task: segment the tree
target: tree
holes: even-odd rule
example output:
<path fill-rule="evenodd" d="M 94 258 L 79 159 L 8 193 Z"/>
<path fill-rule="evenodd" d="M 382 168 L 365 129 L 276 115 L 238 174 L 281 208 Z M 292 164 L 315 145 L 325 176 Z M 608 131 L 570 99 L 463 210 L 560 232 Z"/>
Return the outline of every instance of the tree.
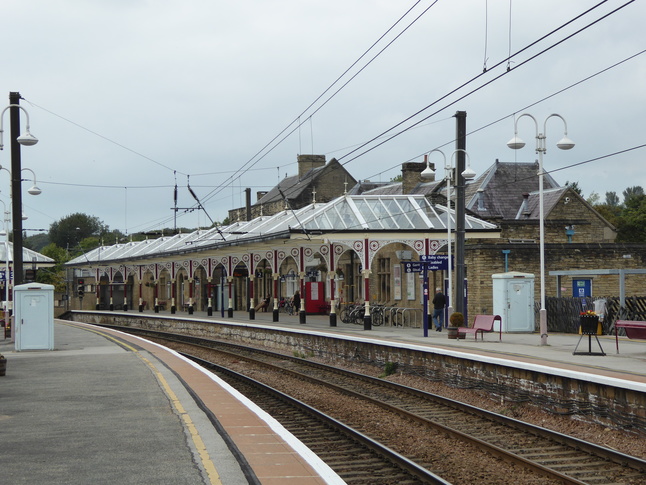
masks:
<path fill-rule="evenodd" d="M 606 201 L 605 199 L 605 204 L 610 207 L 618 207 L 619 205 L 619 198 L 616 193 L 617 192 L 611 191 L 605 193 Z"/>
<path fill-rule="evenodd" d="M 23 243 L 24 247 L 31 249 L 35 251 L 40 252 L 43 248 L 49 244 L 49 235 L 46 233 L 40 233 L 42 234 L 37 234 L 27 237 L 23 239 Z"/>
<path fill-rule="evenodd" d="M 633 197 L 637 197 L 642 196 L 644 195 L 644 191 L 642 187 L 640 186 L 632 186 L 634 187 L 630 187 L 626 188 L 623 192 L 624 200 L 624 205 L 628 205 Z"/>
<path fill-rule="evenodd" d="M 81 213 L 76 213 L 67 216 L 51 224 L 49 232 L 49 241 L 61 248 L 71 249 L 76 248 L 83 239 L 93 236 L 99 238 L 109 231 L 109 227 L 96 217 L 91 216 Z"/>
<path fill-rule="evenodd" d="M 643 194 L 639 195 L 638 192 L 634 192 L 626 197 L 626 191 L 623 192 L 627 200 L 618 225 L 618 232 L 617 241 L 622 242 L 642 243 L 646 241 L 646 195 Z"/>
<path fill-rule="evenodd" d="M 69 260 L 69 257 L 66 250 L 51 243 L 40 250 L 40 253 L 55 260 L 55 265 L 50 268 L 41 268 L 38 270 L 36 280 L 41 283 L 50 284 L 54 286 L 56 292 L 66 292 L 66 284 L 65 271 L 63 268 L 63 264 Z"/>
<path fill-rule="evenodd" d="M 570 188 L 574 191 L 579 195 L 582 196 L 582 189 L 579 187 L 578 182 L 574 182 L 566 181 L 565 184 L 565 186 Z"/>
<path fill-rule="evenodd" d="M 594 205 L 593 206 L 598 204 L 600 199 L 600 195 L 597 193 L 593 191 L 590 195 L 586 200 L 590 205 Z"/>

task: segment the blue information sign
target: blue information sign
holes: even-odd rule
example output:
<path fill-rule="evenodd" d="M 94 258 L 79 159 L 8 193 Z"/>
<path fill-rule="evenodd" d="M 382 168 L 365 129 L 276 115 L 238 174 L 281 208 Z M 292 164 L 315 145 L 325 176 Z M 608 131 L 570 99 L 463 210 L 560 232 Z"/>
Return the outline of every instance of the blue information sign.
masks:
<path fill-rule="evenodd" d="M 417 262 L 413 261 L 404 263 L 404 268 L 406 273 L 420 272 L 425 271 L 448 270 L 448 255 L 421 255 L 421 261 Z"/>
<path fill-rule="evenodd" d="M 5 269 L 3 268 L 1 269 L 0 270 L 0 281 L 5 281 L 6 277 L 5 276 Z M 10 278 L 13 278 L 13 270 L 10 270 Z"/>

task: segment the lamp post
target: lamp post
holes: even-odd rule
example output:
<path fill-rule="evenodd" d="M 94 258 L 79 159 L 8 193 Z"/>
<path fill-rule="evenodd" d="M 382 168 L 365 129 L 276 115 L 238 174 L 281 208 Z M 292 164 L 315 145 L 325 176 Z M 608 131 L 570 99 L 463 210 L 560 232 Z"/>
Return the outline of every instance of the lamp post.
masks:
<path fill-rule="evenodd" d="M 3 127 L 4 113 L 10 108 L 11 148 L 11 188 L 12 208 L 13 230 L 14 237 L 13 246 L 13 254 L 14 284 L 17 285 L 21 284 L 23 280 L 23 260 L 22 221 L 21 160 L 20 145 L 29 146 L 35 145 L 38 141 L 29 131 L 29 116 L 27 111 L 23 107 L 19 105 L 20 93 L 16 92 L 11 92 L 9 96 L 10 104 L 4 109 L 0 115 L 0 150 L 3 150 Z M 24 135 L 19 135 L 20 127 L 20 110 L 24 111 L 26 118 L 26 131 Z"/>
<path fill-rule="evenodd" d="M 515 150 L 525 147 L 525 142 L 519 137 L 517 128 L 519 120 L 524 117 L 528 117 L 532 119 L 535 125 L 536 151 L 538 155 L 539 169 L 538 175 L 539 179 L 539 223 L 540 243 L 539 247 L 540 259 L 540 297 L 539 328 L 541 335 L 541 346 L 547 345 L 547 315 L 545 305 L 545 256 L 544 213 L 543 190 L 543 156 L 546 151 L 546 128 L 547 122 L 550 118 L 555 117 L 560 118 L 564 124 L 564 136 L 557 144 L 558 149 L 568 150 L 574 147 L 574 142 L 567 137 L 567 124 L 564 118 L 558 114 L 550 114 L 545 120 L 543 126 L 543 133 L 539 132 L 539 126 L 535 117 L 528 113 L 523 113 L 515 120 L 514 127 L 514 137 L 507 143 L 508 147 Z"/>
<path fill-rule="evenodd" d="M 452 197 L 451 196 L 451 185 L 455 182 L 453 175 L 455 170 L 454 159 L 455 155 L 459 153 L 464 153 L 468 162 L 467 166 L 461 175 L 465 180 L 470 180 L 474 178 L 476 174 L 470 167 L 470 159 L 467 152 L 462 149 L 456 149 L 451 155 L 448 163 L 444 152 L 438 149 L 434 149 L 429 152 L 428 156 L 434 152 L 440 153 L 443 157 L 446 175 L 445 175 L 447 186 L 446 185 L 447 195 L 447 220 L 446 224 L 447 228 L 448 273 L 448 295 L 449 305 L 447 308 L 447 320 L 453 312 L 453 293 L 452 270 L 451 218 L 450 211 Z M 427 179 L 433 177 L 435 172 L 431 169 L 427 157 L 427 168 L 422 171 L 421 176 Z"/>
<path fill-rule="evenodd" d="M 4 227 L 6 234 L 5 240 L 6 264 L 5 287 L 5 313 L 8 309 L 11 313 L 12 309 L 10 302 L 10 292 L 15 284 L 15 275 L 16 245 L 14 240 L 13 251 L 13 262 L 14 276 L 13 281 L 10 276 L 9 257 L 9 227 L 10 213 L 3 201 L 0 201 L 4 208 Z M 42 193 L 41 189 L 36 186 L 36 176 L 34 171 L 28 168 L 23 168 L 22 171 L 28 170 L 33 174 L 34 184 L 27 192 L 31 195 L 38 195 Z M 0 171 L 4 170 L 9 174 L 10 180 L 13 180 L 11 171 L 7 168 L 1 165 L 0 166 Z M 27 219 L 27 216 L 23 213 L 21 213 L 20 218 L 21 222 Z M 12 190 L 10 190 L 11 198 L 13 202 Z M 21 262 L 22 260 L 22 248 L 21 250 Z M 1 134 L 0 136 L 0 144 L 1 142 Z"/>
<path fill-rule="evenodd" d="M 7 323 L 8 315 L 10 309 L 9 304 L 10 289 L 9 288 L 11 279 L 10 277 L 9 254 L 9 213 L 4 202 L 0 201 L 2 203 L 4 216 L 3 220 L 4 228 L 0 235 L 4 235 L 5 261 L 5 274 L 4 283 L 5 287 L 3 303 L 3 309 L 5 324 Z"/>

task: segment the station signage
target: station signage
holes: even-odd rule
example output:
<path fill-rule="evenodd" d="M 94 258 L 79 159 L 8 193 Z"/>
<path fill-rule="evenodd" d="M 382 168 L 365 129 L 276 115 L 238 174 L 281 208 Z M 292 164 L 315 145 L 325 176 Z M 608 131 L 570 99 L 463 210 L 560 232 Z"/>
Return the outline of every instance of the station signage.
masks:
<path fill-rule="evenodd" d="M 1 268 L 0 271 L 0 281 L 5 281 L 6 279 L 6 275 L 5 277 L 6 272 L 4 268 Z M 10 270 L 10 279 L 13 279 L 13 270 Z"/>
<path fill-rule="evenodd" d="M 448 262 L 449 260 L 448 255 L 422 255 L 419 262 L 413 261 L 404 263 L 404 268 L 406 273 L 413 273 L 427 271 L 448 270 Z M 452 264 L 453 262 L 453 256 L 452 258 Z"/>

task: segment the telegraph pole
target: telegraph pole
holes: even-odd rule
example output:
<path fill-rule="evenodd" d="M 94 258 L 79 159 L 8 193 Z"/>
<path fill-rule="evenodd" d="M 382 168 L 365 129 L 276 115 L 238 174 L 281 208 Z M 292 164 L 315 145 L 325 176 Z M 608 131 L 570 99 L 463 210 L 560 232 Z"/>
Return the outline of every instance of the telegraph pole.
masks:
<path fill-rule="evenodd" d="M 457 199 L 456 208 L 456 256 L 455 301 L 453 305 L 456 311 L 462 313 L 467 318 L 465 310 L 464 299 L 465 264 L 464 265 L 465 227 L 465 187 L 466 183 L 462 174 L 465 170 L 466 144 L 466 111 L 459 111 L 455 113 L 456 123 L 456 195 Z"/>
<path fill-rule="evenodd" d="M 14 287 L 23 283 L 23 252 L 22 207 L 21 176 L 21 147 L 17 139 L 20 135 L 20 109 L 17 107 L 10 107 L 11 153 L 11 194 L 12 210 L 13 232 L 13 273 Z M 9 97 L 10 105 L 18 105 L 21 97 L 19 92 L 10 92 Z"/>

